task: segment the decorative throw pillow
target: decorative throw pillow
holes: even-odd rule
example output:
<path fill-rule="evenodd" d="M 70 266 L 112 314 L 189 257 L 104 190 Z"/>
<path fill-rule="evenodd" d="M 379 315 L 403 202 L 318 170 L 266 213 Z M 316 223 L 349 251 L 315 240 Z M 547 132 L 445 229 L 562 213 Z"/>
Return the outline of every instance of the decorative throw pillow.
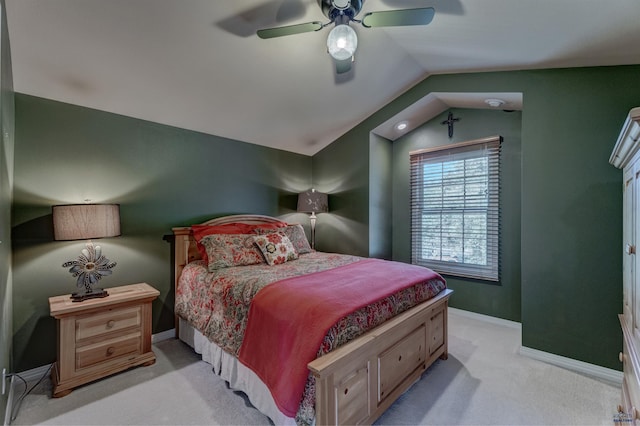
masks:
<path fill-rule="evenodd" d="M 265 224 L 249 224 L 237 222 L 220 225 L 192 225 L 191 227 L 194 238 L 196 242 L 196 246 L 203 260 L 208 264 L 208 258 L 206 249 L 201 242 L 202 238 L 214 234 L 252 234 L 256 228 L 260 227 L 261 228 L 274 230 L 287 225 L 285 222 L 281 222 Z"/>
<path fill-rule="evenodd" d="M 287 236 L 281 232 L 273 232 L 262 235 L 254 236 L 253 240 L 261 251 L 267 263 L 271 266 L 284 263 L 293 260 L 298 259 L 298 254 Z"/>
<path fill-rule="evenodd" d="M 288 225 L 284 230 L 285 235 L 289 238 L 292 243 L 298 254 L 302 254 L 309 253 L 313 251 L 306 236 L 304 229 L 301 224 Z"/>
<path fill-rule="evenodd" d="M 263 263 L 264 259 L 261 252 L 254 243 L 253 234 L 212 234 L 202 238 L 200 242 L 205 247 L 208 259 L 207 267 L 210 272 L 227 267 L 249 265 Z"/>
<path fill-rule="evenodd" d="M 298 254 L 305 254 L 314 251 L 310 246 L 309 242 L 306 236 L 304 229 L 301 224 L 290 224 L 285 227 L 276 229 L 278 232 L 282 232 L 288 237 Z M 272 229 L 256 228 L 255 232 L 259 234 L 265 234 L 270 233 L 275 231 Z"/>

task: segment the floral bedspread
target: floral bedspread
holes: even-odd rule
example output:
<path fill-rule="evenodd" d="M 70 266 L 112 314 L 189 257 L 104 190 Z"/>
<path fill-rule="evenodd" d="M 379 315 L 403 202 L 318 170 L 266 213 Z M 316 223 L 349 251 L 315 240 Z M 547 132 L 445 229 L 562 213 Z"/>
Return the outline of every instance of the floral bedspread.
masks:
<path fill-rule="evenodd" d="M 266 285 L 287 278 L 321 271 L 359 261 L 361 257 L 317 252 L 300 255 L 297 260 L 278 265 L 270 266 L 265 263 L 253 265 L 224 268 L 209 273 L 201 260 L 186 265 L 181 275 L 176 293 L 175 309 L 177 314 L 186 320 L 208 338 L 226 351 L 237 356 L 246 327 L 250 303 L 256 293 Z"/>
<path fill-rule="evenodd" d="M 363 258 L 355 256 L 318 252 L 313 252 L 299 256 L 297 260 L 274 266 L 263 264 L 226 268 L 210 273 L 200 260 L 186 265 L 180 278 L 176 294 L 175 310 L 177 314 L 186 320 L 208 338 L 229 353 L 237 356 L 242 342 L 251 300 L 260 289 L 269 284 L 287 278 L 321 271 L 359 261 Z M 330 329 L 318 351 L 318 356 L 323 355 L 355 338 L 400 313 L 436 295 L 447 286 L 441 281 L 435 279 L 406 289 L 359 310 L 343 318 Z M 297 424 L 311 424 L 314 418 L 315 384 L 313 376 L 309 374 L 303 397 L 296 418 Z"/>

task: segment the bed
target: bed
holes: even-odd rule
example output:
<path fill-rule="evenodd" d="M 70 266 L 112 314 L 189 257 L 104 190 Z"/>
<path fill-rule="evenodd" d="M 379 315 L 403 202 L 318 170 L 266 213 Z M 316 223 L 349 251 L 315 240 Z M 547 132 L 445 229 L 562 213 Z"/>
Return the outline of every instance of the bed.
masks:
<path fill-rule="evenodd" d="M 371 424 L 438 359 L 447 359 L 447 306 L 451 291 L 439 275 L 428 269 L 400 263 L 338 254 L 317 252 L 309 247 L 301 225 L 288 224 L 276 218 L 260 215 L 231 215 L 188 227 L 174 228 L 174 254 L 176 330 L 179 338 L 191 346 L 232 389 L 244 392 L 255 407 L 277 424 Z"/>

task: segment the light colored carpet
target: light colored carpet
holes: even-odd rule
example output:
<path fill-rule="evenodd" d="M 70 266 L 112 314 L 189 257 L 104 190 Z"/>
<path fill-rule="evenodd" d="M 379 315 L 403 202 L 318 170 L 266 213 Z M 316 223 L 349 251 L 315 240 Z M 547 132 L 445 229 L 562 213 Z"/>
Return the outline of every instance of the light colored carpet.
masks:
<path fill-rule="evenodd" d="M 620 396 L 621 387 L 519 355 L 520 332 L 518 328 L 486 322 L 455 313 L 449 313 L 449 359 L 438 362 L 375 423 L 383 425 L 611 425 Z M 244 394 L 230 390 L 190 348 L 178 340 L 167 340 L 153 345 L 158 360 L 153 366 L 137 368 L 79 388 L 63 398 L 51 399 L 51 383 L 47 379 L 25 399 L 13 424 L 20 425 L 48 424 L 54 425 L 265 425 L 271 422 L 251 406 Z"/>

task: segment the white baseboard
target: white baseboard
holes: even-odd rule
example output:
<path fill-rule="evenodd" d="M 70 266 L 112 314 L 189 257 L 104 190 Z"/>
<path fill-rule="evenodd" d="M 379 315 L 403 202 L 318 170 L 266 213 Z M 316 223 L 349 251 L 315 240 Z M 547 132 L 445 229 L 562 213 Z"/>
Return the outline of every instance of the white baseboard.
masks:
<path fill-rule="evenodd" d="M 15 380 L 15 376 L 12 376 L 9 385 L 8 391 L 7 404 L 5 410 L 4 422 L 3 425 L 6 426 L 10 425 L 11 421 L 12 409 L 13 409 L 14 401 L 13 403 L 14 397 L 13 384 Z"/>
<path fill-rule="evenodd" d="M 521 330 L 521 323 L 491 316 L 468 311 L 450 307 L 448 309 L 449 313 L 453 314 L 494 324 L 501 325 Z"/>
<path fill-rule="evenodd" d="M 17 374 L 28 383 L 38 382 L 44 375 L 48 375 L 52 364 L 47 364 L 42 366 L 21 372 Z M 16 383 L 16 375 L 13 375 L 9 384 L 7 404 L 5 412 L 3 425 L 6 426 L 10 425 L 11 417 L 12 413 L 11 412 L 13 408 Z M 158 333 L 152 335 L 152 344 L 160 342 L 164 340 L 173 339 L 175 336 L 175 329 L 171 329 Z"/>
<path fill-rule="evenodd" d="M 154 344 L 160 342 L 164 340 L 174 339 L 176 335 L 176 331 L 174 327 L 172 329 L 157 333 L 152 335 L 152 344 Z"/>
<path fill-rule="evenodd" d="M 574 371 L 618 385 L 622 384 L 623 372 L 599 366 L 574 359 L 553 354 L 527 347 L 520 346 L 519 353 L 524 356 Z M 449 313 L 494 324 L 506 326 L 512 328 L 516 328 L 521 330 L 521 323 L 502 319 L 459 309 L 449 307 Z"/>
<path fill-rule="evenodd" d="M 618 385 L 622 385 L 623 376 L 623 372 L 588 363 L 570 358 L 557 355 L 527 347 L 521 345 L 519 352 L 521 355 L 544 362 L 581 373 Z"/>
<path fill-rule="evenodd" d="M 40 379 L 48 371 L 52 364 L 47 364 L 45 365 L 28 370 L 18 373 L 18 375 L 28 382 L 36 381 Z M 171 329 L 158 333 L 152 335 L 152 344 L 165 340 L 171 339 L 175 337 L 175 329 Z"/>

